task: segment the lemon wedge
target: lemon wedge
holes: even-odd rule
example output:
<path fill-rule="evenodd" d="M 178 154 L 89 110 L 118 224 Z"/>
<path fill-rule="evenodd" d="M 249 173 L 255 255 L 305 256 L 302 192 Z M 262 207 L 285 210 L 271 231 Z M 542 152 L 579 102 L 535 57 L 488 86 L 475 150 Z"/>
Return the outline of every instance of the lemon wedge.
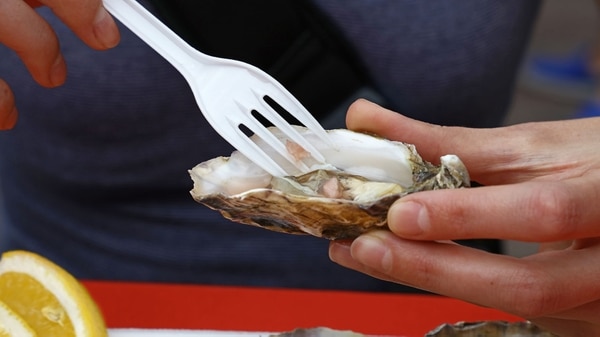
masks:
<path fill-rule="evenodd" d="M 0 300 L 27 324 L 40 337 L 107 337 L 107 331 L 103 318 L 95 303 L 83 285 L 65 270 L 47 259 L 34 253 L 25 251 L 10 251 L 2 254 L 0 261 Z"/>
<path fill-rule="evenodd" d="M 7 305 L 0 301 L 0 337 L 35 337 L 36 335 L 32 329 L 23 319 L 10 309 Z"/>

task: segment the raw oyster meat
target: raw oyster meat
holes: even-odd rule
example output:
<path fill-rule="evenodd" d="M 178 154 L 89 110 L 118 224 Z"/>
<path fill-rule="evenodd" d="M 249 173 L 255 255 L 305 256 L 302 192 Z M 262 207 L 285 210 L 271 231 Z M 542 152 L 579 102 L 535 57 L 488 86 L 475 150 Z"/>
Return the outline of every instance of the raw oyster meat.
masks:
<path fill-rule="evenodd" d="M 230 157 L 218 157 L 199 164 L 189 171 L 194 184 L 191 194 L 196 201 L 221 212 L 224 217 L 234 221 L 276 231 L 297 234 L 308 234 L 329 239 L 353 238 L 367 231 L 377 228 L 386 228 L 387 210 L 395 200 L 410 193 L 425 190 L 468 187 L 470 183 L 468 171 L 456 155 L 441 156 L 439 165 L 435 165 L 422 159 L 413 145 L 381 138 L 344 129 L 329 130 L 328 134 L 335 147 L 327 146 L 315 135 L 305 128 L 298 127 L 299 131 L 324 155 L 326 163 L 317 162 L 297 144 L 287 141 L 288 149 L 296 159 L 304 162 L 309 169 L 309 173 L 303 174 L 278 154 L 272 153 L 272 157 L 289 172 L 295 169 L 296 173 L 289 176 L 273 177 L 235 150 Z M 275 152 L 258 138 L 253 140 L 268 152 Z M 278 137 L 284 137 L 278 129 L 271 127 L 271 131 Z"/>

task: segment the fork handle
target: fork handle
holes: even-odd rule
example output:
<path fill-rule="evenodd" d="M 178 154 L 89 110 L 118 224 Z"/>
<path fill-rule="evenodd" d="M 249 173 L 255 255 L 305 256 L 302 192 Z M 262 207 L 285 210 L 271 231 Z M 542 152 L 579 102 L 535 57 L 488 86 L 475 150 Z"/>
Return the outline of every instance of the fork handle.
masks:
<path fill-rule="evenodd" d="M 176 68 L 188 79 L 192 78 L 195 74 L 196 77 L 204 71 L 203 65 L 198 62 L 199 58 L 204 59 L 208 63 L 211 57 L 197 51 L 153 15 L 135 0 L 103 0 L 104 7 L 115 17 L 129 29 L 156 51 Z"/>

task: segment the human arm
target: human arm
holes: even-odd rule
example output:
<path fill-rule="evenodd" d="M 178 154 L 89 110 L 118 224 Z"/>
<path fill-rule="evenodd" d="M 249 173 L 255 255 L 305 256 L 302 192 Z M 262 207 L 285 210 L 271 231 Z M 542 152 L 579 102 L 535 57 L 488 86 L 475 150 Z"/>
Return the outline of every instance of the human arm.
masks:
<path fill-rule="evenodd" d="M 330 256 L 337 263 L 379 278 L 408 285 L 516 314 L 564 336 L 590 336 L 600 334 L 600 252 L 600 118 L 554 122 L 532 123 L 493 129 L 475 129 L 437 126 L 415 121 L 365 101 L 359 101 L 352 106 L 347 117 L 348 127 L 415 144 L 424 158 L 432 161 L 444 154 L 455 153 L 465 162 L 474 180 L 486 186 L 468 189 L 419 192 L 402 198 L 389 210 L 388 221 L 391 232 L 379 231 L 364 235 L 351 242 L 334 242 L 330 247 Z M 573 241 L 566 249 L 549 250 L 523 258 L 497 255 L 458 245 L 447 240 L 492 238 L 549 243 L 561 241 Z"/>
<path fill-rule="evenodd" d="M 61 85 L 66 79 L 66 66 L 60 50 L 59 42 L 54 32 L 47 22 L 35 12 L 34 7 L 41 5 L 47 6 L 78 36 L 91 48 L 102 50 L 115 46 L 119 40 L 119 35 L 115 22 L 102 6 L 101 0 L 35 0 L 1 0 L 0 5 L 0 43 L 15 51 L 22 60 L 36 82 L 45 87 L 55 87 Z M 13 127 L 17 118 L 14 96 L 8 84 L 0 78 L 0 129 L 9 129 Z"/>

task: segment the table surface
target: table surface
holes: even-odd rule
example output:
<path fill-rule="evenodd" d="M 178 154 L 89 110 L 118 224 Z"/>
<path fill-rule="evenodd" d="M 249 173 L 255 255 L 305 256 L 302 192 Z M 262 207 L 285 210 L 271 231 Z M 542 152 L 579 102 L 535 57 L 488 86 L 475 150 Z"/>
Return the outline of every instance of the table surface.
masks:
<path fill-rule="evenodd" d="M 102 311 L 109 328 L 184 329 L 238 331 L 288 331 L 300 327 L 314 327 L 321 326 L 343 330 L 351 330 L 365 334 L 419 337 L 441 324 L 462 321 L 498 320 L 515 321 L 520 318 L 499 311 L 440 296 L 410 294 L 259 288 L 126 282 L 84 281 L 85 285 Z"/>

